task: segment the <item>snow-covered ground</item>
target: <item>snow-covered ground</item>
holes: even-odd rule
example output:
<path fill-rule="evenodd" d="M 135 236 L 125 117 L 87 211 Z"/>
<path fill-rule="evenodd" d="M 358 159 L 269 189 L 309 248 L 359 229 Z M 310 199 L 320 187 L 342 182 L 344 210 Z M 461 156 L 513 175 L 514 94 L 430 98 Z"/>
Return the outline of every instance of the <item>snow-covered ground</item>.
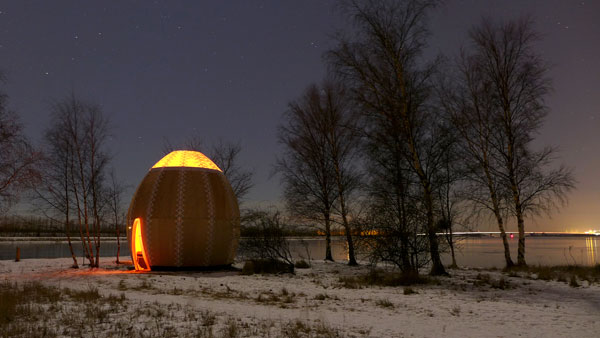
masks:
<path fill-rule="evenodd" d="M 112 308 L 103 321 L 96 323 L 92 336 L 106 336 L 126 332 L 149 336 L 159 336 L 167 333 L 177 336 L 280 336 L 298 337 L 307 336 L 430 337 L 597 337 L 600 330 L 600 285 L 581 282 L 582 286 L 574 288 L 563 282 L 537 280 L 533 278 L 511 277 L 501 272 L 466 269 L 450 270 L 452 276 L 439 278 L 439 282 L 410 287 L 417 293 L 405 294 L 405 287 L 363 286 L 357 289 L 344 286 L 343 277 L 365 275 L 369 269 L 364 266 L 353 268 L 340 263 L 312 262 L 312 269 L 296 269 L 296 275 L 242 275 L 236 271 L 210 272 L 161 272 L 139 273 L 129 270 L 126 266 L 113 264 L 114 258 L 103 258 L 100 269 L 70 269 L 70 258 L 55 259 L 27 259 L 20 262 L 0 261 L 0 282 L 23 284 L 33 281 L 62 289 L 83 290 L 97 289 L 103 297 L 118 296 L 123 304 Z M 44 323 L 67 335 L 74 334 L 68 323 L 50 320 Z"/>

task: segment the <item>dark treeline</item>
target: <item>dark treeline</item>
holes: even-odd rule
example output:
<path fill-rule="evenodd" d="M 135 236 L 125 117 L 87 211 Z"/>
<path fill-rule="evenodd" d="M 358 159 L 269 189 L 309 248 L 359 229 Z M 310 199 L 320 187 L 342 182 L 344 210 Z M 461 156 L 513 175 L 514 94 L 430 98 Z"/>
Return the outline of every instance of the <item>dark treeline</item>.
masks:
<path fill-rule="evenodd" d="M 8 215 L 0 218 L 0 236 L 16 236 L 39 237 L 61 237 L 65 235 L 64 223 L 46 217 L 36 216 L 30 216 Z M 107 222 L 101 226 L 100 232 L 103 237 L 113 237 L 117 236 L 117 230 L 113 225 Z M 125 224 L 119 224 L 118 228 L 121 236 L 125 233 Z M 77 225 L 73 222 L 70 227 L 74 227 Z"/>
<path fill-rule="evenodd" d="M 354 251 L 361 250 L 373 263 L 382 262 L 394 264 L 404 273 L 414 274 L 427 265 L 432 275 L 447 274 L 439 256 L 442 250 L 449 247 L 455 266 L 453 228 L 468 226 L 469 220 L 494 219 L 503 238 L 507 267 L 514 265 L 506 236 L 506 224 L 514 220 L 519 230 L 518 265 L 525 265 L 525 220 L 544 212 L 551 212 L 566 201 L 566 194 L 575 186 L 571 170 L 564 167 L 551 167 L 557 152 L 551 147 L 534 149 L 532 142 L 542 125 L 548 110 L 544 103 L 550 89 L 547 65 L 534 48 L 537 38 L 532 21 L 526 17 L 503 22 L 485 18 L 468 32 L 468 42 L 455 57 L 425 58 L 428 37 L 427 16 L 438 6 L 438 1 L 417 0 L 391 1 L 341 1 L 338 8 L 352 25 L 352 32 L 337 32 L 335 46 L 324 54 L 328 72 L 321 83 L 311 85 L 290 103 L 279 131 L 279 140 L 285 149 L 275 167 L 281 175 L 288 212 L 308 224 L 315 224 L 327 237 L 326 259 L 330 259 L 330 238 L 332 230 L 340 228 L 346 233 L 350 265 L 356 264 Z"/>

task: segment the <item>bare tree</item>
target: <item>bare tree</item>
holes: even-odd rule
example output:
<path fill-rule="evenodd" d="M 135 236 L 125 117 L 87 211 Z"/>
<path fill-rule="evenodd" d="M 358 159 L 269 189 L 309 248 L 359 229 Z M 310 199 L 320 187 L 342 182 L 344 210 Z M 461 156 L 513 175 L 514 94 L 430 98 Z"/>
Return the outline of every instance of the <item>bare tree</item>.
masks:
<path fill-rule="evenodd" d="M 314 101 L 313 111 L 309 113 L 315 121 L 317 130 L 323 134 L 327 144 L 327 156 L 333 167 L 337 194 L 337 204 L 339 213 L 345 233 L 348 249 L 348 265 L 357 265 L 353 240 L 353 232 L 349 220 L 349 201 L 355 191 L 359 188 L 361 176 L 355 164 L 359 161 L 358 154 L 360 142 L 358 120 L 358 114 L 352 108 L 348 93 L 341 83 L 325 81 L 321 87 L 312 86 L 306 94 L 312 96 Z"/>
<path fill-rule="evenodd" d="M 331 250 L 332 209 L 339 195 L 336 190 L 336 173 L 329 156 L 329 148 L 327 140 L 323 132 L 319 128 L 319 121 L 315 119 L 321 104 L 321 98 L 315 86 L 307 90 L 299 99 L 288 104 L 288 110 L 284 116 L 285 123 L 279 127 L 278 137 L 280 142 L 284 147 L 283 156 L 277 159 L 275 171 L 280 174 L 284 187 L 284 194 L 288 211 L 294 216 L 304 220 L 318 222 L 326 237 L 326 248 L 325 259 L 333 261 Z"/>
<path fill-rule="evenodd" d="M 430 103 L 432 96 L 432 78 L 436 70 L 436 63 L 424 63 L 420 58 L 427 34 L 425 23 L 427 13 L 437 2 L 413 0 L 409 1 L 349 1 L 344 9 L 355 25 L 355 34 L 350 38 L 340 36 L 338 46 L 327 54 L 330 65 L 353 91 L 354 100 L 361 108 L 367 121 L 366 135 L 370 142 L 389 148 L 389 153 L 397 159 L 390 163 L 407 164 L 411 175 L 415 176 L 421 190 L 421 204 L 425 213 L 425 228 L 429 244 L 431 263 L 431 274 L 438 275 L 446 273 L 440 258 L 439 245 L 437 235 L 435 208 L 435 187 L 432 180 L 442 163 L 442 157 L 448 145 L 438 124 L 440 111 L 433 109 Z"/>
<path fill-rule="evenodd" d="M 240 244 L 240 250 L 243 256 L 253 259 L 263 261 L 278 261 L 286 264 L 291 273 L 294 269 L 294 263 L 291 252 L 288 239 L 287 238 L 289 230 L 283 221 L 280 214 L 276 212 L 255 211 L 252 218 L 248 220 L 246 230 L 247 236 Z"/>
<path fill-rule="evenodd" d="M 538 37 L 533 28 L 532 21 L 528 18 L 498 24 L 486 17 L 481 24 L 470 31 L 472 46 L 471 59 L 477 70 L 477 75 L 489 84 L 489 98 L 493 115 L 494 129 L 491 133 L 494 161 L 499 164 L 497 174 L 502 185 L 506 187 L 510 194 L 510 209 L 517 220 L 519 239 L 517 265 L 526 265 L 525 256 L 525 218 L 546 211 L 550 211 L 560 203 L 566 202 L 566 195 L 575 186 L 571 170 L 564 167 L 556 169 L 548 169 L 556 155 L 555 149 L 547 147 L 539 151 L 532 150 L 531 143 L 547 115 L 547 108 L 543 102 L 550 89 L 546 65 L 534 48 Z"/>
<path fill-rule="evenodd" d="M 98 106 L 86 103 L 72 96 L 55 104 L 52 109 L 52 122 L 47 131 L 47 139 L 52 156 L 44 167 L 47 177 L 54 178 L 54 182 L 49 181 L 44 190 L 40 192 L 46 202 L 57 210 L 62 210 L 65 217 L 65 227 L 68 228 L 72 217 L 77 222 L 84 253 L 90 263 L 90 267 L 98 267 L 100 251 L 100 232 L 103 221 L 102 215 L 105 204 L 102 197 L 104 186 L 106 166 L 109 160 L 105 143 L 108 136 L 108 123 Z M 60 191 L 58 187 L 65 187 Z"/>
<path fill-rule="evenodd" d="M 455 252 L 455 244 L 457 240 L 454 234 L 454 230 L 458 222 L 460 207 L 464 199 L 464 194 L 458 187 L 464 177 L 462 167 L 461 169 L 455 142 L 453 142 L 453 147 L 446 152 L 443 157 L 443 167 L 437 174 L 435 185 L 439 187 L 437 190 L 438 196 L 437 196 L 439 208 L 438 212 L 439 216 L 437 228 L 445 234 L 446 241 L 450 249 L 452 262 L 451 267 L 458 268 Z"/>
<path fill-rule="evenodd" d="M 114 168 L 110 173 L 110 180 L 109 185 L 106 192 L 107 203 L 111 219 L 116 232 L 117 240 L 117 244 L 116 263 L 119 264 L 120 248 L 120 227 L 122 223 L 123 219 L 122 200 L 122 196 L 125 191 L 125 185 L 118 181 Z"/>
<path fill-rule="evenodd" d="M 44 136 L 44 156 L 39 164 L 39 170 L 42 175 L 41 183 L 34 188 L 34 203 L 38 205 L 42 213 L 49 219 L 62 223 L 64 229 L 73 263 L 73 268 L 78 268 L 77 260 L 73 248 L 71 237 L 71 228 L 73 207 L 71 194 L 72 190 L 71 185 L 70 171 L 73 153 L 67 136 L 59 126 L 60 125 L 56 124 L 47 130 Z M 59 122 L 55 120 L 54 123 Z"/>
<path fill-rule="evenodd" d="M 236 196 L 241 201 L 248 193 L 253 186 L 252 177 L 253 179 L 253 172 L 242 167 L 239 162 L 239 158 L 242 148 L 240 143 L 227 143 L 220 140 L 212 144 L 209 153 L 210 158 L 219 166 L 229 181 Z"/>
<path fill-rule="evenodd" d="M 504 214 L 506 214 L 508 191 L 501 183 L 498 173 L 502 165 L 497 159 L 493 143 L 493 133 L 497 129 L 494 116 L 495 110 L 492 96 L 490 95 L 492 84 L 489 80 L 481 76 L 481 65 L 478 59 L 467 54 L 463 51 L 457 65 L 457 75 L 450 83 L 446 83 L 441 86 L 440 95 L 442 103 L 449 113 L 451 124 L 455 129 L 457 136 L 456 150 L 459 157 L 463 159 L 463 181 L 465 185 L 463 192 L 464 198 L 471 201 L 477 212 L 481 210 L 488 210 L 493 214 L 497 224 L 503 244 L 506 268 L 514 265 L 511 257 L 508 239 L 506 234 Z"/>
<path fill-rule="evenodd" d="M 40 153 L 34 150 L 23 133 L 23 128 L 16 113 L 8 109 L 7 104 L 7 96 L 0 92 L 0 211 L 5 211 L 14 203 L 18 200 L 19 194 L 24 190 L 35 186 L 40 180 L 40 175 L 37 170 L 36 164 L 41 157 Z M 0 72 L 0 82 L 3 76 Z"/>

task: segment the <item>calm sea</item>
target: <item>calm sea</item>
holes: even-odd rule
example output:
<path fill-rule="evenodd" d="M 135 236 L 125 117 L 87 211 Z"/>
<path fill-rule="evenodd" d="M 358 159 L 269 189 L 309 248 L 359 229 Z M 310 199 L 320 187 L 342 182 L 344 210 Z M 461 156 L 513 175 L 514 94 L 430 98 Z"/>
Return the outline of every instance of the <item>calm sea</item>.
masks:
<path fill-rule="evenodd" d="M 526 238 L 526 259 L 528 264 L 555 265 L 575 264 L 580 265 L 591 265 L 600 264 L 600 236 L 576 237 L 551 237 L 537 236 Z M 462 266 L 475 267 L 502 267 L 504 263 L 504 257 L 501 239 L 494 237 L 468 237 L 459 241 L 457 245 L 457 263 Z M 11 260 L 15 258 L 16 248 L 20 247 L 21 259 L 34 258 L 54 258 L 70 256 L 67 242 L 60 240 L 32 241 L 14 241 L 3 239 L 0 243 L 0 260 Z M 307 259 L 323 259 L 325 254 L 325 241 L 321 238 L 311 238 L 302 240 L 295 239 L 291 240 L 291 249 L 295 257 Z M 332 243 L 332 252 L 335 260 L 342 261 L 347 259 L 347 250 L 345 242 L 342 238 L 335 238 Z M 101 256 L 115 256 L 117 251 L 117 243 L 113 240 L 105 240 L 101 246 Z M 511 253 L 514 261 L 516 261 L 517 249 L 517 238 L 510 239 Z M 129 259 L 129 251 L 126 241 L 121 243 L 120 255 L 125 259 Z M 74 248 L 77 255 L 81 257 L 82 248 L 80 243 L 75 243 Z M 443 263 L 450 264 L 449 254 L 443 254 Z"/>

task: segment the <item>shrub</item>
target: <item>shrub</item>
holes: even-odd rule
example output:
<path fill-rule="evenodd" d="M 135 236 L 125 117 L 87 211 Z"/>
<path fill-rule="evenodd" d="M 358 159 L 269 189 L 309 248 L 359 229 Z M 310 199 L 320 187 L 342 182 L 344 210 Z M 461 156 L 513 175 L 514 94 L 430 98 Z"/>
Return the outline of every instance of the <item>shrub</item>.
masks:
<path fill-rule="evenodd" d="M 329 297 L 325 294 L 318 294 L 316 295 L 315 295 L 314 299 L 317 300 L 321 300 L 321 301 L 326 299 Z"/>
<path fill-rule="evenodd" d="M 255 273 L 260 274 L 269 274 L 290 273 L 294 273 L 294 265 L 284 262 L 277 260 L 272 259 L 270 260 L 252 260 L 246 261 L 242 269 L 242 274 L 246 275 L 250 275 Z"/>
<path fill-rule="evenodd" d="M 308 264 L 305 260 L 299 260 L 295 262 L 294 267 L 300 269 L 305 269 L 310 268 L 309 262 Z"/>
<path fill-rule="evenodd" d="M 403 291 L 404 296 L 405 295 L 417 294 L 419 293 L 412 288 L 410 287 L 405 287 Z"/>
<path fill-rule="evenodd" d="M 376 305 L 377 305 L 384 308 L 394 308 L 394 304 L 390 301 L 386 299 L 381 299 L 376 301 Z"/>
<path fill-rule="evenodd" d="M 456 305 L 458 306 L 453 307 L 450 311 L 451 315 L 456 316 L 460 316 L 460 312 L 461 310 L 460 306 Z"/>
<path fill-rule="evenodd" d="M 569 286 L 574 287 L 578 287 L 580 286 L 577 280 L 577 277 L 575 275 L 571 275 L 570 281 L 569 282 Z"/>
<path fill-rule="evenodd" d="M 257 270 L 256 262 L 268 262 L 273 265 L 275 261 L 291 266 L 291 271 L 293 274 L 294 261 L 293 263 L 289 242 L 286 236 L 289 234 L 289 226 L 283 223 L 281 216 L 277 212 L 273 213 L 265 212 L 257 212 L 246 220 L 244 225 L 247 236 L 240 244 L 240 254 L 255 263 L 254 272 Z"/>

